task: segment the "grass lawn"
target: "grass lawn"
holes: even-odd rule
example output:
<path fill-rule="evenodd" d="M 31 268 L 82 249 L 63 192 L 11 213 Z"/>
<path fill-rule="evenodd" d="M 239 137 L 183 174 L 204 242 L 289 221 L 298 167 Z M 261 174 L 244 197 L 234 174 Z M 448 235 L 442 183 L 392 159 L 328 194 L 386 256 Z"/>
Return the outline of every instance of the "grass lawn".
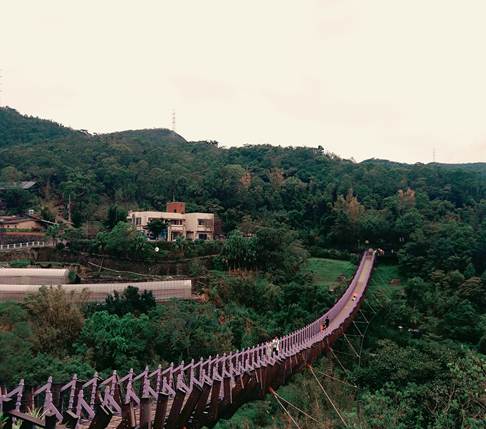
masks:
<path fill-rule="evenodd" d="M 322 258 L 309 258 L 307 265 L 304 270 L 313 274 L 314 283 L 327 288 L 334 289 L 343 283 L 338 280 L 343 275 L 349 280 L 353 275 L 357 267 L 348 261 L 337 260 Z M 372 275 L 370 286 L 370 291 L 375 292 L 379 295 L 384 293 L 389 297 L 396 292 L 403 288 L 403 279 L 400 278 L 397 265 L 385 264 L 380 264 L 378 259 L 378 263 Z M 400 279 L 402 283 L 395 285 L 389 284 L 392 279 Z"/>
<path fill-rule="evenodd" d="M 377 294 L 377 296 L 384 294 L 389 298 L 395 293 L 403 289 L 403 280 L 400 275 L 398 271 L 398 266 L 389 264 L 380 264 L 379 259 L 372 275 L 370 284 L 369 289 L 370 292 Z M 400 284 L 390 284 L 390 280 L 395 280 L 400 279 Z"/>
<path fill-rule="evenodd" d="M 313 274 L 314 283 L 323 287 L 331 289 L 334 289 L 341 284 L 339 277 L 344 276 L 348 279 L 352 276 L 356 269 L 356 267 L 349 261 L 336 260 L 323 258 L 309 258 L 307 265 L 304 270 Z"/>

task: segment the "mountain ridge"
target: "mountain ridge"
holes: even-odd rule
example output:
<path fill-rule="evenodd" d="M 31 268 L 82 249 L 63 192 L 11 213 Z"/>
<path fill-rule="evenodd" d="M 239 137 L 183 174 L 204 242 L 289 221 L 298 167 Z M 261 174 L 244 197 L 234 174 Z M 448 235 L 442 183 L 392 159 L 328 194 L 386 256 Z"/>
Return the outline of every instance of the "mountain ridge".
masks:
<path fill-rule="evenodd" d="M 0 108 L 0 148 L 14 145 L 55 140 L 69 137 L 110 139 L 111 138 L 134 140 L 141 138 L 148 141 L 155 142 L 160 141 L 178 143 L 187 143 L 190 142 L 181 135 L 170 129 L 161 127 L 122 130 L 105 133 L 91 133 L 85 130 L 79 130 L 64 126 L 58 122 L 24 114 L 9 106 Z M 454 163 L 440 163 L 434 162 L 426 163 L 420 162 L 410 163 L 378 158 L 370 158 L 357 163 L 363 165 L 370 164 L 391 167 L 430 166 L 436 166 L 440 168 L 457 169 L 486 173 L 486 162 Z M 253 146 L 268 146 L 264 145 L 250 145 Z M 201 141 L 202 144 L 208 141 Z M 275 147 L 279 145 L 269 145 Z"/>

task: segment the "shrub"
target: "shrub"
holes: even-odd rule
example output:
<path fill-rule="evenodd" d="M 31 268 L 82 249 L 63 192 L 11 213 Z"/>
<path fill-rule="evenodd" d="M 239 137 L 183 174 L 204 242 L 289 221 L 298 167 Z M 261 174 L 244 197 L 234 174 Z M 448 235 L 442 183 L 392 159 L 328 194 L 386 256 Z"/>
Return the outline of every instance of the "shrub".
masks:
<path fill-rule="evenodd" d="M 24 268 L 28 267 L 31 263 L 31 261 L 27 259 L 17 259 L 19 260 L 14 260 L 9 263 L 10 267 L 13 268 Z"/>
<path fill-rule="evenodd" d="M 478 347 L 479 351 L 483 354 L 486 355 L 486 334 L 482 336 L 479 342 Z"/>

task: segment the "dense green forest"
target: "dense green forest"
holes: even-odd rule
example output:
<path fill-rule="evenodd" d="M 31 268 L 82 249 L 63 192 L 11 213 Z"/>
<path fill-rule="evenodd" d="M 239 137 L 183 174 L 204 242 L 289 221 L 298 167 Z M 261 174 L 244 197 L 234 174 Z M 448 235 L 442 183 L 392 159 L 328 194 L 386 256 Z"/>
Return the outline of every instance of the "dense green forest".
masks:
<path fill-rule="evenodd" d="M 173 132 L 159 129 L 123 132 L 104 135 L 89 135 L 63 129 L 58 125 L 43 121 L 43 127 L 38 126 L 38 120 L 25 118 L 9 109 L 2 108 L 0 112 L 2 131 L 0 138 L 0 181 L 37 180 L 41 187 L 39 205 L 53 201 L 66 208 L 70 195 L 74 222 L 80 226 L 85 220 L 102 219 L 108 206 L 114 202 L 127 208 L 133 207 L 163 209 L 166 202 L 174 199 L 188 202 L 188 210 L 210 210 L 220 215 L 226 231 L 231 231 L 244 220 L 248 223 L 280 222 L 297 231 L 308 246 L 349 248 L 364 240 L 394 248 L 419 223 L 455 218 L 477 229 L 483 220 L 481 207 L 486 194 L 483 172 L 464 168 L 447 168 L 421 164 L 407 165 L 373 160 L 357 163 L 341 159 L 322 148 L 286 147 L 263 145 L 221 149 L 216 142 L 188 142 Z M 14 212 L 18 207 L 12 202 L 7 209 Z"/>
<path fill-rule="evenodd" d="M 23 117 L 11 109 L 0 109 L 0 182 L 34 180 L 41 186 L 37 194 L 19 190 L 4 191 L 5 211 L 13 213 L 33 207 L 49 212 L 55 207 L 65 208 L 70 197 L 75 228 L 70 234 L 82 239 L 84 222 L 98 220 L 103 229 L 90 245 L 102 251 L 125 258 L 120 249 L 130 248 L 141 258 L 152 257 L 148 244 L 122 222 L 117 210 L 139 207 L 161 209 L 173 198 L 187 202 L 188 210 L 214 211 L 222 220 L 228 240 L 218 246 L 213 271 L 199 270 L 205 302 L 174 302 L 156 306 L 151 296 L 131 289 L 96 306 L 78 306 L 67 293 L 47 289 L 20 304 L 0 304 L 0 381 L 10 384 L 23 375 L 28 383 L 38 383 L 53 374 L 56 380 L 65 380 L 71 372 L 87 378 L 95 369 L 105 374 L 114 369 L 124 370 L 197 357 L 249 346 L 300 326 L 330 308 L 346 281 L 330 289 L 315 281 L 316 258 L 331 257 L 356 262 L 360 251 L 367 247 L 382 247 L 386 255 L 380 259 L 369 295 L 377 310 L 370 322 L 360 359 L 342 354 L 343 368 L 331 359 L 323 359 L 319 369 L 354 387 L 326 382 L 351 428 L 485 428 L 486 408 L 486 167 L 482 165 L 403 164 L 374 159 L 360 163 L 344 160 L 320 147 L 284 147 L 265 145 L 222 148 L 215 142 L 189 142 L 169 130 L 145 130 L 96 135 L 70 130 L 53 123 Z M 280 394 L 323 423 L 319 426 L 300 413 L 293 415 L 303 427 L 339 428 L 344 427 L 306 372 L 281 389 Z M 219 422 L 219 428 L 290 427 L 287 418 L 272 398 L 245 405 L 231 420 Z"/>

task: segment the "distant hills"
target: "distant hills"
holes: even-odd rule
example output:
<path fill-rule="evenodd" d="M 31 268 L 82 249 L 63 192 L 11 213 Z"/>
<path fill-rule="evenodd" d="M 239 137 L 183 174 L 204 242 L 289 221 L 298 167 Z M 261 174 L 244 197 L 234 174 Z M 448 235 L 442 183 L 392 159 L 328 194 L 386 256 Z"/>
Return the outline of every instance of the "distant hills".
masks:
<path fill-rule="evenodd" d="M 31 116 L 23 115 L 14 109 L 9 107 L 0 107 L 0 147 L 10 145 L 52 140 L 68 137 L 85 137 L 89 138 L 101 135 L 108 137 L 133 139 L 139 137 L 153 141 L 162 139 L 177 142 L 187 142 L 184 138 L 178 134 L 170 130 L 162 128 L 135 130 L 126 130 L 117 132 L 102 134 L 91 134 L 85 130 L 75 130 L 53 121 L 38 118 Z"/>
<path fill-rule="evenodd" d="M 422 163 L 418 162 L 414 165 L 424 165 L 432 167 L 455 169 L 467 170 L 477 172 L 486 172 L 486 162 L 466 163 L 439 163 L 435 162 L 429 163 Z M 413 165 L 406 163 L 402 163 L 388 160 L 376 158 L 372 158 L 360 162 L 363 164 L 368 164 L 381 165 L 385 167 L 401 167 Z"/>
<path fill-rule="evenodd" d="M 0 147 L 31 142 L 35 141 L 48 140 L 71 136 L 76 136 L 82 134 L 80 132 L 51 121 L 29 116 L 22 115 L 12 108 L 6 107 L 0 108 Z"/>
<path fill-rule="evenodd" d="M 42 119 L 35 117 L 21 114 L 15 109 L 8 107 L 2 107 L 0 110 L 0 147 L 8 146 L 33 142 L 52 140 L 68 137 L 78 137 L 76 138 L 102 136 L 109 138 L 118 139 L 135 140 L 140 139 L 153 142 L 162 140 L 182 143 L 187 141 L 180 135 L 168 129 L 163 128 L 159 128 L 135 130 L 127 130 L 103 134 L 90 134 L 84 130 L 75 130 L 53 121 Z M 442 167 L 440 168 L 446 168 L 466 170 L 476 172 L 486 172 L 486 162 L 464 163 L 421 163 L 419 162 L 414 164 Z M 381 165 L 385 167 L 395 167 L 408 166 L 412 164 L 398 162 L 377 158 L 371 158 L 361 162 L 361 164 L 368 164 Z"/>
<path fill-rule="evenodd" d="M 152 129 L 128 130 L 110 133 L 100 135 L 117 139 L 117 138 L 132 139 L 141 139 L 154 142 L 162 140 L 174 142 L 179 143 L 186 143 L 187 141 L 183 137 L 171 130 L 163 128 L 155 128 Z"/>
<path fill-rule="evenodd" d="M 65 206 L 70 198 L 75 223 L 80 224 L 89 219 L 101 219 L 106 215 L 107 207 L 114 203 L 130 208 L 162 209 L 166 202 L 174 199 L 187 201 L 189 210 L 211 211 L 219 214 L 229 231 L 245 217 L 268 220 L 274 218 L 297 229 L 307 229 L 309 234 L 328 234 L 326 216 L 334 216 L 332 208 L 340 195 L 354 194 L 366 209 L 383 210 L 389 205 L 388 197 L 395 198 L 400 190 L 410 188 L 417 192 L 423 204 L 428 200 L 447 200 L 459 208 L 486 198 L 485 163 L 455 164 L 408 164 L 379 159 L 371 159 L 358 163 L 342 159 L 320 147 L 295 146 L 249 145 L 241 147 L 223 148 L 213 141 L 190 142 L 169 129 L 130 130 L 105 134 L 90 134 L 85 131 L 68 128 L 54 122 L 22 115 L 10 108 L 0 108 L 0 181 L 36 180 L 39 184 L 40 192 L 39 199 L 29 205 Z"/>
<path fill-rule="evenodd" d="M 469 170 L 467 171 L 486 173 L 486 163 L 482 162 L 478 162 L 474 163 L 470 163 L 458 164 L 453 163 L 449 164 L 441 163 L 432 163 L 428 165 L 435 165 L 439 167 L 445 168 L 456 169 Z"/>

